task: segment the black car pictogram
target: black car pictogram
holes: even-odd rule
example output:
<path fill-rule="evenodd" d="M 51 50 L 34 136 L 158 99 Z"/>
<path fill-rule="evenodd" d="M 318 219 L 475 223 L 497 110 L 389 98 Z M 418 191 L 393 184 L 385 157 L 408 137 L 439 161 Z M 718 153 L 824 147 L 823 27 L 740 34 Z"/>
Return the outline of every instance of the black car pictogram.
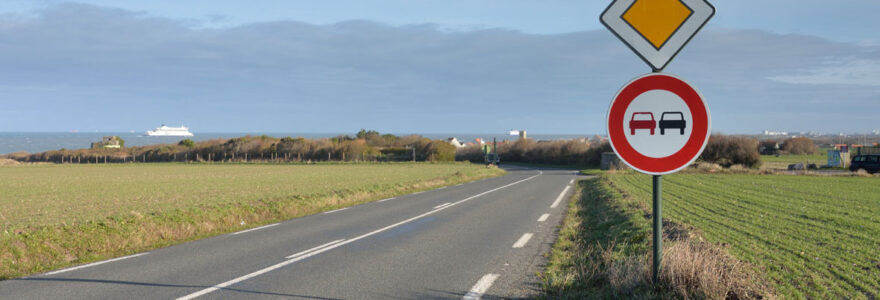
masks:
<path fill-rule="evenodd" d="M 660 134 L 663 135 L 665 134 L 665 129 L 679 129 L 681 135 L 684 135 L 686 126 L 686 122 L 682 113 L 683 112 L 663 112 L 661 116 L 661 120 L 659 122 Z"/>

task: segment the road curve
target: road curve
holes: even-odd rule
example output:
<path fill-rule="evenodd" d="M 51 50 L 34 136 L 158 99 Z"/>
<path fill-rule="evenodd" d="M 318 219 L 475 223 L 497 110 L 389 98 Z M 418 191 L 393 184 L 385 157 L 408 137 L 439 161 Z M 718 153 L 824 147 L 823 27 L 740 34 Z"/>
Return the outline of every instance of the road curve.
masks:
<path fill-rule="evenodd" d="M 573 171 L 526 169 L 509 166 L 507 175 L 312 215 L 235 233 L 223 235 L 110 260 L 0 282 L 0 298 L 7 299 L 319 299 L 420 299 L 431 298 L 464 299 L 518 298 L 533 296 L 540 290 L 534 274 L 542 269 L 545 254 L 555 239 L 555 228 L 561 222 L 567 196 L 571 194 L 576 176 Z"/>

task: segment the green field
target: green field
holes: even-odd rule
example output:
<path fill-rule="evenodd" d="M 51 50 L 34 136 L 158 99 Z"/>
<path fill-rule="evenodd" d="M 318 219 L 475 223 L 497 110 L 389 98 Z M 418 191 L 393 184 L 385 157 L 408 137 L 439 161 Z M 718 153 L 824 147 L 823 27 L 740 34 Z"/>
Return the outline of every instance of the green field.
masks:
<path fill-rule="evenodd" d="M 704 237 L 712 242 L 729 245 L 729 252 L 736 257 L 757 267 L 774 285 L 778 293 L 789 298 L 840 299 L 845 298 L 877 298 L 880 294 L 880 182 L 877 178 L 861 177 L 798 176 L 742 174 L 676 174 L 663 177 L 663 218 L 691 225 L 702 231 Z M 606 175 L 605 181 L 623 193 L 650 207 L 651 197 L 651 176 L 629 172 Z"/>
<path fill-rule="evenodd" d="M 822 149 L 817 154 L 811 155 L 794 155 L 786 154 L 778 156 L 772 155 L 761 155 L 762 168 L 782 169 L 786 169 L 789 164 L 803 163 L 806 164 L 815 164 L 818 166 L 826 165 L 828 163 L 826 149 Z"/>
<path fill-rule="evenodd" d="M 13 277 L 163 246 L 196 238 L 229 232 L 281 220 L 393 196 L 502 174 L 503 170 L 472 164 L 390 163 L 340 164 L 155 164 L 59 165 L 49 164 L 8 166 L 0 167 L 0 279 Z"/>

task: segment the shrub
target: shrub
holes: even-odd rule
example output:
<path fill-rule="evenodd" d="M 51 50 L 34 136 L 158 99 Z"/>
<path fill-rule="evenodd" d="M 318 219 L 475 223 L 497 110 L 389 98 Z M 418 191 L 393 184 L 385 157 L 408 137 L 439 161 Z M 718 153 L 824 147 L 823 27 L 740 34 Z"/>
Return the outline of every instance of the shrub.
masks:
<path fill-rule="evenodd" d="M 803 155 L 805 154 L 810 155 L 818 153 L 818 148 L 811 139 L 804 137 L 799 137 L 797 138 L 792 138 L 785 141 L 782 148 L 789 154 L 799 155 Z"/>
<path fill-rule="evenodd" d="M 189 148 L 193 148 L 195 147 L 195 143 L 193 140 L 189 139 L 184 139 L 179 142 L 178 145 L 183 146 Z"/>
<path fill-rule="evenodd" d="M 499 142 L 497 151 L 501 158 L 502 162 L 513 162 L 547 164 L 589 166 L 597 166 L 601 160 L 601 153 L 613 151 L 607 142 L 591 142 L 584 140 L 538 141 L 530 139 L 521 139 L 514 142 Z M 480 145 L 473 145 L 459 149 L 456 153 L 456 160 L 466 160 L 474 162 L 484 162 L 483 153 Z"/>
<path fill-rule="evenodd" d="M 758 152 L 758 140 L 751 138 L 733 136 L 726 136 L 719 134 L 711 135 L 707 145 L 700 158 L 701 160 L 718 164 L 727 167 L 737 164 L 752 168 L 756 168 L 760 166 L 760 155 Z"/>

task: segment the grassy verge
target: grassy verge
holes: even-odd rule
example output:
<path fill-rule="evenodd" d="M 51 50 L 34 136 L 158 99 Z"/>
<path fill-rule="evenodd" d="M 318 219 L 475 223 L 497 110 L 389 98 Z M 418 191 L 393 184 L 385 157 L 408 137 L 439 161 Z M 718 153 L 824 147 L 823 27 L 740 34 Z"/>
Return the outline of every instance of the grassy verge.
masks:
<path fill-rule="evenodd" d="M 569 203 L 569 208 L 545 273 L 541 275 L 546 298 L 579 299 L 640 298 L 703 298 L 716 299 L 729 297 L 742 298 L 755 298 L 770 295 L 766 287 L 760 286 L 760 277 L 754 269 L 730 256 L 723 246 L 701 241 L 700 233 L 696 230 L 677 223 L 665 221 L 661 279 L 658 285 L 651 284 L 650 254 L 651 244 L 650 214 L 644 202 L 630 197 L 611 185 L 607 174 L 599 177 L 579 181 L 577 191 Z"/>
<path fill-rule="evenodd" d="M 0 168 L 0 222 L 0 280 L 138 252 L 329 210 L 394 196 L 503 174 L 504 170 L 469 164 L 393 163 L 372 164 L 299 165 L 245 164 L 238 165 L 180 164 L 63 165 L 20 165 Z"/>

